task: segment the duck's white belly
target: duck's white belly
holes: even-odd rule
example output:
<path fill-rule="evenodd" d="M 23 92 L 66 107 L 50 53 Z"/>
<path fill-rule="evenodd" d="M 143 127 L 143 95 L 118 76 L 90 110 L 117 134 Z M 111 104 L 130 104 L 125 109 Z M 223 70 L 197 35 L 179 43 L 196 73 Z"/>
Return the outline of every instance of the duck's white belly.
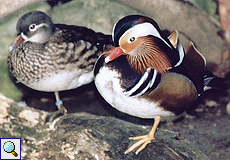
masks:
<path fill-rule="evenodd" d="M 134 116 L 142 118 L 152 118 L 156 116 L 167 116 L 174 115 L 170 112 L 164 110 L 160 107 L 158 102 L 151 102 L 147 100 L 140 96 L 138 97 L 131 97 L 126 94 L 120 86 L 119 79 L 118 80 L 119 75 L 116 71 L 110 70 L 106 67 L 102 67 L 97 75 L 96 74 L 95 80 L 95 84 L 99 92 L 106 101 L 115 108 L 120 111 L 128 114 Z"/>
<path fill-rule="evenodd" d="M 74 89 L 85 84 L 86 84 L 90 83 L 93 79 L 93 72 L 82 72 L 81 70 L 77 70 L 75 71 L 64 71 L 57 74 L 53 74 L 42 79 L 36 82 L 27 82 L 23 84 L 27 85 L 27 86 L 36 90 L 48 92 L 60 91 Z"/>

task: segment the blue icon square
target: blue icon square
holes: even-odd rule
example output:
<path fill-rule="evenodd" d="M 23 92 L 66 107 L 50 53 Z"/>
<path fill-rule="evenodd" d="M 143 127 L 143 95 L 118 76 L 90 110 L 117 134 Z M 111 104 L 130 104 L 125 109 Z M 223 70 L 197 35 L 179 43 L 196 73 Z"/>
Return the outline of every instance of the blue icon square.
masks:
<path fill-rule="evenodd" d="M 0 154 L 0 160 L 21 160 L 21 138 L 0 138 L 0 147 L 1 145 Z"/>

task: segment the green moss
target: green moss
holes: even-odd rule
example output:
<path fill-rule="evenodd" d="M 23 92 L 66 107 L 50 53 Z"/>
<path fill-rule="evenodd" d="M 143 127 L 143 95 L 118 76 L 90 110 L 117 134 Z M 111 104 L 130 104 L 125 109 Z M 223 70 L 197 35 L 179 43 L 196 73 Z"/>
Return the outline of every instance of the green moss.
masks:
<path fill-rule="evenodd" d="M 203 10 L 209 15 L 215 17 L 216 17 L 216 13 L 217 5 L 215 1 L 216 0 L 189 0 L 199 8 Z"/>
<path fill-rule="evenodd" d="M 1 61 L 0 64 L 0 89 L 1 93 L 2 93 L 6 96 L 15 100 L 19 100 L 22 95 L 22 94 L 14 84 L 11 80 L 9 74 L 6 61 Z"/>

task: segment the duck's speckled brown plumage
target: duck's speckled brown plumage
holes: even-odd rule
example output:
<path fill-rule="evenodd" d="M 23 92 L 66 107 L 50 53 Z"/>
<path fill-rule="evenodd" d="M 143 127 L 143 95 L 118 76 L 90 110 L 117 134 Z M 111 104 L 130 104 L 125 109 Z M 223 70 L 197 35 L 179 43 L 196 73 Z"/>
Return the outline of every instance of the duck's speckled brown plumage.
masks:
<path fill-rule="evenodd" d="M 104 49 L 109 48 L 112 44 L 112 39 L 110 35 L 105 35 L 101 33 L 97 33 L 92 30 L 85 27 L 61 24 L 53 24 L 52 19 L 43 12 L 37 11 L 31 11 L 22 16 L 18 21 L 16 27 L 17 35 L 13 44 L 9 48 L 10 51 L 7 59 L 8 67 L 10 71 L 17 81 L 22 83 L 27 86 L 36 90 L 50 92 L 54 92 L 55 94 L 58 111 L 52 115 L 49 121 L 53 122 L 54 117 L 64 113 L 65 115 L 66 111 L 63 106 L 58 93 L 60 91 L 73 89 L 89 83 L 93 80 L 93 66 L 99 55 Z"/>
<path fill-rule="evenodd" d="M 112 42 L 110 36 L 105 35 L 101 33 L 96 33 L 93 31 L 84 27 L 61 25 L 60 24 L 56 26 L 54 34 L 49 41 L 45 43 L 23 42 L 16 48 L 9 53 L 7 62 L 10 71 L 15 78 L 20 82 L 30 87 L 30 83 L 35 83 L 54 74 L 58 74 L 60 72 L 69 72 L 77 70 L 82 71 L 77 74 L 91 72 L 93 70 L 93 66 L 99 55 L 105 48 L 110 46 Z M 65 91 L 65 88 L 61 89 Z"/>

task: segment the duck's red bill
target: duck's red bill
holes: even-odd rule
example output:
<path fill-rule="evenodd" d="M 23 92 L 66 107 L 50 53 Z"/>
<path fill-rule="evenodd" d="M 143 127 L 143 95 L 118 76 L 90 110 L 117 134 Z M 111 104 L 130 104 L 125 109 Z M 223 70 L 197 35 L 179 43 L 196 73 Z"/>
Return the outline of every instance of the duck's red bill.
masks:
<path fill-rule="evenodd" d="M 120 47 L 116 47 L 112 49 L 110 54 L 105 58 L 105 62 L 107 63 L 117 58 L 123 54 L 124 53 L 122 49 Z"/>

